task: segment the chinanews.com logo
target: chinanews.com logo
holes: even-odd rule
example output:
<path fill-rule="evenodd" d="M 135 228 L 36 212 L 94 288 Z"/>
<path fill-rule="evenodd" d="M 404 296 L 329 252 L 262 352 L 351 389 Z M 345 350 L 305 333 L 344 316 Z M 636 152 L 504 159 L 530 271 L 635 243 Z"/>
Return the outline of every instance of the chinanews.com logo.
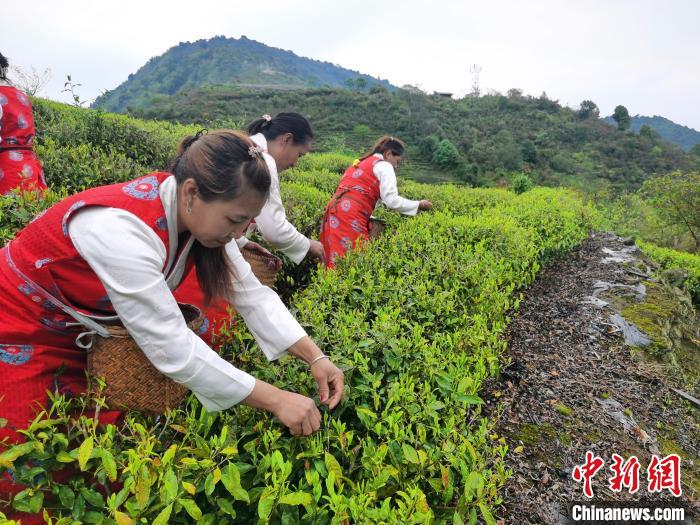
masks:
<path fill-rule="evenodd" d="M 581 484 L 583 495 L 587 500 L 576 502 L 569 505 L 569 517 L 573 523 L 658 523 L 679 524 L 686 523 L 686 510 L 679 501 L 678 504 L 666 502 L 662 503 L 649 501 L 648 496 L 666 491 L 678 499 L 682 495 L 681 480 L 681 459 L 676 453 L 663 457 L 653 454 L 645 471 L 646 475 L 644 482 L 647 496 L 642 500 L 637 502 L 607 501 L 594 501 L 593 479 L 605 466 L 605 461 L 588 450 L 583 464 L 575 466 L 572 472 L 572 479 Z M 607 479 L 609 489 L 614 493 L 620 493 L 625 490 L 630 494 L 638 494 L 641 488 L 640 473 L 642 466 L 637 456 L 632 456 L 626 460 L 618 454 L 612 454 L 612 463 L 609 468 L 611 472 Z"/>

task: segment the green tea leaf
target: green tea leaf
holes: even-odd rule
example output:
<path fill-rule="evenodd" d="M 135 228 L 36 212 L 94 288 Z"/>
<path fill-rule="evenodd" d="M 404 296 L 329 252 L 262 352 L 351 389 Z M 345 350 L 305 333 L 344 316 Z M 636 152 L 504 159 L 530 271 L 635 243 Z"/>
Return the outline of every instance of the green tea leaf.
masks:
<path fill-rule="evenodd" d="M 333 473 L 335 475 L 335 479 L 336 485 L 340 484 L 342 480 L 343 472 L 341 466 L 333 455 L 327 452 L 324 455 L 324 462 L 327 469 L 329 473 Z"/>
<path fill-rule="evenodd" d="M 268 520 L 269 517 L 274 507 L 275 499 L 275 489 L 270 487 L 266 487 L 261 495 L 258 505 L 258 514 L 261 520 Z"/>
<path fill-rule="evenodd" d="M 193 519 L 198 520 L 202 518 L 202 512 L 195 502 L 191 499 L 178 499 L 178 502 L 184 507 L 186 511 Z"/>
<path fill-rule="evenodd" d="M 406 443 L 402 444 L 402 449 L 404 456 L 409 463 L 419 464 L 419 459 L 416 450 L 410 445 Z"/>
<path fill-rule="evenodd" d="M 115 520 L 117 524 L 118 525 L 135 525 L 135 522 L 126 514 L 122 512 L 116 510 L 115 515 Z"/>
<path fill-rule="evenodd" d="M 294 492 L 286 494 L 279 499 L 280 503 L 290 505 L 310 505 L 313 501 L 312 495 L 308 493 L 304 492 Z"/>
<path fill-rule="evenodd" d="M 93 451 L 94 445 L 94 441 L 92 437 L 88 437 L 87 439 L 82 442 L 78 450 L 78 459 L 79 467 L 81 471 L 85 471 L 87 467 L 87 463 L 91 456 Z"/>
<path fill-rule="evenodd" d="M 112 454 L 108 449 L 102 449 L 101 452 L 102 460 L 102 464 L 104 468 L 109 480 L 113 482 L 117 480 L 117 472 L 116 463 Z"/>
<path fill-rule="evenodd" d="M 35 450 L 35 444 L 30 442 L 20 444 L 12 446 L 12 447 L 0 454 L 0 467 L 13 468 L 13 462 L 20 457 L 29 453 Z"/>
<path fill-rule="evenodd" d="M 151 525 L 167 525 L 169 519 L 172 511 L 173 504 L 172 503 L 168 505 L 161 511 Z"/>
<path fill-rule="evenodd" d="M 172 469 L 168 469 L 163 477 L 163 485 L 165 489 L 166 503 L 171 502 L 177 496 L 178 492 L 178 480 L 175 474 Z"/>
<path fill-rule="evenodd" d="M 496 525 L 496 521 L 489 509 L 482 501 L 478 505 L 481 512 L 483 518 L 487 525 Z"/>
<path fill-rule="evenodd" d="M 217 498 L 217 504 L 222 511 L 234 517 L 236 516 L 236 512 L 231 503 L 231 502 L 224 498 Z"/>
<path fill-rule="evenodd" d="M 167 466 L 172 460 L 177 450 L 177 445 L 172 444 L 168 449 L 163 455 L 162 460 L 162 464 L 163 466 Z"/>
<path fill-rule="evenodd" d="M 72 509 L 75 501 L 75 494 L 71 488 L 64 485 L 59 488 L 59 499 L 61 503 L 64 507 L 68 509 Z"/>
<path fill-rule="evenodd" d="M 233 463 L 229 463 L 222 468 L 221 476 L 221 480 L 227 490 L 236 500 L 245 501 L 246 503 L 250 503 L 249 495 L 241 485 L 240 478 L 240 473 L 237 466 Z"/>
<path fill-rule="evenodd" d="M 182 485 L 185 491 L 191 495 L 194 495 L 196 492 L 196 486 L 191 483 L 184 481 L 182 481 Z"/>

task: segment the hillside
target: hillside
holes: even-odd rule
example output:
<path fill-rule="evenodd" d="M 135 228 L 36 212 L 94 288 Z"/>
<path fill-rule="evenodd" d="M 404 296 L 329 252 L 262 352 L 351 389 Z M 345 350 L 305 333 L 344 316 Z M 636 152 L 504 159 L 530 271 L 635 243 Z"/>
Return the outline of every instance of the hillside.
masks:
<path fill-rule="evenodd" d="M 257 90 L 213 88 L 187 91 L 171 97 L 161 97 L 148 107 L 133 111 L 137 116 L 208 125 L 231 122 L 246 123 L 264 113 L 294 110 L 307 115 L 317 132 L 317 146 L 321 149 L 346 149 L 355 153 L 369 146 L 378 134 L 387 133 L 398 135 L 409 143 L 409 161 L 423 165 L 423 173 L 413 171 L 411 178 L 428 181 L 435 180 L 432 171 L 448 173 L 451 179 L 475 185 L 504 185 L 513 173 L 526 172 L 540 185 L 567 185 L 592 190 L 610 188 L 614 190 L 637 189 L 646 178 L 678 169 L 687 170 L 700 166 L 700 156 L 689 154 L 659 137 L 620 132 L 596 118 L 582 119 L 579 113 L 545 97 L 523 96 L 519 91 L 457 100 L 400 89 L 392 92 L 374 86 L 367 93 L 345 89 Z"/>
<path fill-rule="evenodd" d="M 696 145 L 700 145 L 700 132 L 692 128 L 678 124 L 664 117 L 656 115 L 652 117 L 646 116 L 636 115 L 631 118 L 631 130 L 639 134 L 641 127 L 647 125 L 662 138 L 678 145 L 685 150 L 689 151 Z M 615 126 L 617 125 L 610 115 L 604 119 L 606 123 Z"/>
<path fill-rule="evenodd" d="M 239 39 L 218 36 L 207 40 L 202 39 L 195 42 L 183 42 L 171 48 L 162 55 L 150 59 L 146 64 L 119 86 L 99 97 L 92 106 L 111 111 L 120 112 L 130 108 L 148 107 L 161 95 L 172 95 L 188 89 L 217 85 L 273 88 L 282 89 L 329 86 L 334 87 L 345 86 L 348 81 L 355 82 L 359 77 L 367 88 L 378 84 L 392 90 L 392 85 L 385 81 L 326 62 L 300 57 L 293 52 L 271 47 L 243 36 Z"/>

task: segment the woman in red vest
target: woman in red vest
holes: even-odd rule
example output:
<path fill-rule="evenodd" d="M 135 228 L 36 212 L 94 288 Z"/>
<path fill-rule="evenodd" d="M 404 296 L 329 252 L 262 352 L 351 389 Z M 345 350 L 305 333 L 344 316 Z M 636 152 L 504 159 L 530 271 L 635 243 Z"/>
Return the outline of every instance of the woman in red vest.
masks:
<path fill-rule="evenodd" d="M 405 151 L 405 144 L 399 139 L 389 136 L 383 136 L 375 144 L 369 153 L 346 170 L 333 197 L 327 206 L 322 221 L 320 238 L 325 250 L 326 267 L 333 268 L 337 260 L 357 244 L 369 239 L 370 225 L 370 218 L 376 206 L 380 201 L 388 208 L 410 216 L 415 215 L 420 210 L 430 210 L 433 204 L 427 200 L 415 201 L 403 198 L 398 194 L 395 170 L 402 159 Z"/>
<path fill-rule="evenodd" d="M 11 85 L 7 78 L 8 60 L 0 53 L 0 195 L 8 193 L 15 189 L 26 191 L 38 190 L 42 192 L 47 188 L 41 163 L 32 150 L 35 131 L 31 104 L 29 98 L 25 93 Z"/>
<path fill-rule="evenodd" d="M 311 239 L 300 233 L 287 217 L 280 193 L 280 186 L 278 173 L 294 166 L 300 157 L 308 152 L 314 135 L 308 120 L 298 113 L 287 112 L 278 114 L 273 117 L 266 115 L 250 124 L 248 128 L 252 141 L 261 148 L 271 177 L 270 194 L 259 215 L 255 218 L 248 231 L 257 229 L 265 240 L 288 257 L 295 264 L 300 264 L 306 256 L 310 256 L 323 261 L 324 253 L 323 247 L 319 241 Z M 209 343 L 216 339 L 216 335 L 229 326 L 232 318 L 229 304 L 220 300 L 202 308 L 205 314 L 205 321 L 199 332 L 201 337 Z M 203 295 L 195 273 L 191 271 L 175 294 L 177 300 L 202 307 L 203 303 Z M 237 240 L 239 248 L 264 254 L 272 257 L 271 253 L 245 237 Z"/>
<path fill-rule="evenodd" d="M 194 264 L 206 299 L 225 298 L 241 315 L 267 358 L 274 361 L 288 352 L 306 362 L 318 385 L 321 402 L 334 409 L 343 394 L 343 373 L 321 352 L 271 289 L 260 284 L 241 255 L 234 238 L 240 237 L 266 202 L 271 178 L 259 149 L 242 133 L 223 130 L 184 139 L 171 173 L 152 173 L 133 181 L 90 189 L 63 200 L 35 219 L 0 251 L 0 416 L 8 421 L 0 431 L 0 440 L 21 441 L 20 431 L 34 418 L 37 408 L 48 403 L 47 390 L 75 396 L 85 390 L 86 351 L 77 344 L 83 331 L 94 329 L 94 321 L 118 318 L 156 368 L 175 381 L 188 387 L 209 411 L 219 411 L 240 403 L 272 412 L 294 435 L 308 435 L 320 428 L 321 416 L 313 400 L 257 380 L 223 359 L 187 327 L 172 292 Z M 7 477 L 0 481 L 0 500 L 5 500 L 18 490 Z M 115 419 L 120 414 L 110 413 L 105 418 Z"/>

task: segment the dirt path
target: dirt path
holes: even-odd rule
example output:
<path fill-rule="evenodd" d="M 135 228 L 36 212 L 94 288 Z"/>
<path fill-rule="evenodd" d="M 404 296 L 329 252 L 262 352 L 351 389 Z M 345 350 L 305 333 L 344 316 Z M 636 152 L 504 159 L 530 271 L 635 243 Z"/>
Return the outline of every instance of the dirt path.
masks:
<path fill-rule="evenodd" d="M 605 294 L 608 289 L 622 291 L 629 296 L 644 294 L 645 284 L 649 285 L 642 256 L 635 247 L 610 234 L 594 234 L 573 252 L 549 266 L 526 292 L 519 313 L 510 326 L 508 337 L 510 365 L 505 368 L 500 379 L 489 385 L 489 405 L 498 422 L 497 433 L 507 439 L 511 452 L 507 463 L 514 473 L 506 488 L 503 507 L 499 513 L 507 525 L 571 523 L 567 518 L 569 502 L 582 501 L 582 484 L 572 480 L 572 468 L 583 463 L 588 450 L 605 460 L 605 465 L 593 479 L 594 503 L 615 500 L 640 501 L 644 496 L 654 503 L 684 504 L 696 521 L 700 524 L 700 410 L 671 389 L 676 387 L 700 397 L 679 378 L 670 376 L 668 367 L 633 357 L 622 336 L 645 337 L 615 317 L 616 311 Z M 674 452 L 680 454 L 683 495 L 679 500 L 667 490 L 654 494 L 647 493 L 647 470 L 653 453 L 664 456 Z M 607 487 L 613 452 L 627 459 L 635 454 L 639 460 L 640 491 L 632 496 L 626 488 L 618 494 Z"/>

